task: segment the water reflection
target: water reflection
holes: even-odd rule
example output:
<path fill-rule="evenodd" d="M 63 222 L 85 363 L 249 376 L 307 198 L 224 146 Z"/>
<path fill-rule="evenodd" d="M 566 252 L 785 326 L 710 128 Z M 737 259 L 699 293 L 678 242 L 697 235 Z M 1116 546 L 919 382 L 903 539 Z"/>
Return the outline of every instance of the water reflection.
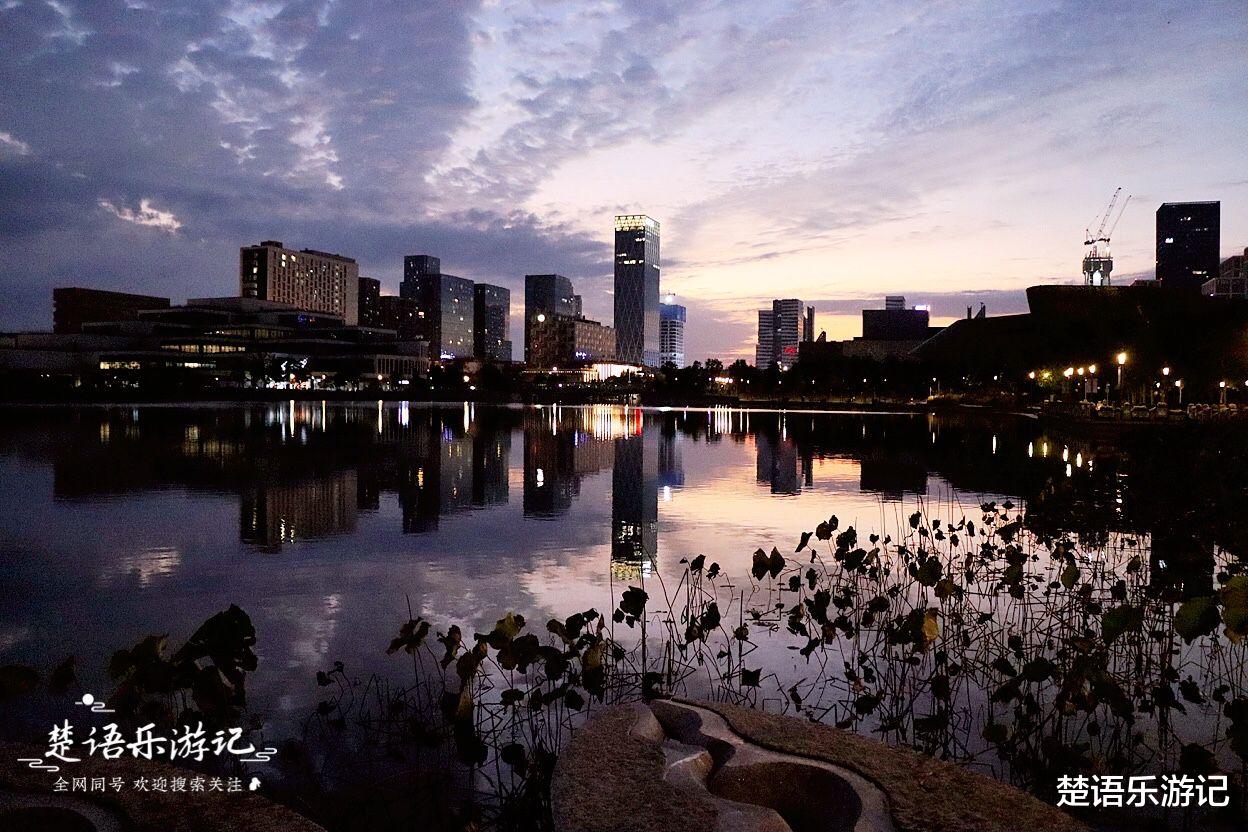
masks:
<path fill-rule="evenodd" d="M 755 546 L 790 546 L 795 533 L 834 512 L 865 529 L 886 527 L 921 502 L 930 515 L 955 522 L 989 498 L 1026 504 L 1029 527 L 1042 536 L 1071 533 L 1091 543 L 1129 534 L 1150 563 L 1154 589 L 1187 597 L 1210 593 L 1217 550 L 1248 552 L 1237 513 L 1248 489 L 1239 454 L 1223 441 L 1089 440 L 1045 432 L 1029 420 L 906 415 L 775 413 L 724 409 L 647 411 L 623 407 L 537 408 L 288 402 L 275 405 L 17 410 L 0 414 L 0 556 L 6 577 L 0 623 L 0 659 L 61 657 L 69 597 L 78 607 L 71 620 L 93 623 L 81 652 L 102 655 L 146 632 L 180 631 L 233 601 L 256 611 L 269 667 L 286 668 L 270 684 L 285 696 L 321 657 L 373 656 L 409 603 L 426 617 L 480 628 L 509 608 L 540 618 L 595 606 L 608 609 L 618 582 L 678 573 L 680 558 L 703 552 L 741 576 Z"/>

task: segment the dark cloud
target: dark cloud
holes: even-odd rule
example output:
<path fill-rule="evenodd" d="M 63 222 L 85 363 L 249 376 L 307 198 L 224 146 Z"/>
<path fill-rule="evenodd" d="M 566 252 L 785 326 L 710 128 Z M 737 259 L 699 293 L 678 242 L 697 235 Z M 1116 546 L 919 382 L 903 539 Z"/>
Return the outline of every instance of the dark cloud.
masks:
<path fill-rule="evenodd" d="M 0 242 L 7 254 L 0 272 L 0 327 L 47 327 L 51 287 L 78 284 L 183 297 L 236 292 L 237 246 L 264 238 L 343 252 L 394 287 L 404 253 L 434 251 L 461 274 L 517 285 L 524 270 L 559 270 L 572 275 L 600 274 L 610 256 L 585 237 L 523 213 L 462 210 L 428 181 L 429 173 L 476 104 L 470 92 L 474 3 L 291 2 L 280 5 L 204 1 L 144 5 L 104 0 L 58 0 L 56 5 L 30 0 L 0 10 Z"/>
<path fill-rule="evenodd" d="M 1066 219 L 1031 208 L 1037 197 L 1130 173 L 1120 167 L 1159 167 L 1237 134 L 1244 113 L 1228 56 L 1244 41 L 1242 0 L 1189 4 L 1009 0 L 996 4 L 707 0 L 517 0 L 513 3 L 388 0 L 0 0 L 0 328 L 48 326 L 53 285 L 82 284 L 184 297 L 235 292 L 238 245 L 269 238 L 352 255 L 393 292 L 404 253 L 437 253 L 450 271 L 520 289 L 525 271 L 558 271 L 575 279 L 590 312 L 610 321 L 610 233 L 585 230 L 586 206 L 634 207 L 663 175 L 693 186 L 664 198 L 664 265 L 671 282 L 758 263 L 785 280 L 789 265 L 813 253 L 840 275 L 836 258 L 882 227 L 896 228 L 913 268 L 800 292 L 828 314 L 851 314 L 880 302 L 873 284 L 892 284 L 941 316 L 960 315 L 984 298 L 993 313 L 1022 310 L 1022 291 L 920 293 L 917 286 L 974 285 L 981 277 L 931 279 L 922 248 L 926 240 L 961 241 L 972 230 L 1035 235 Z M 689 299 L 691 356 L 731 350 L 753 338 L 752 326 L 728 297 L 765 290 L 727 282 L 708 300 Z M 606 160 L 617 146 L 637 171 L 605 170 L 611 193 L 544 193 L 574 159 Z M 1018 286 L 1053 268 L 1052 261 L 1020 249 L 998 263 L 992 286 Z M 1168 171 L 1135 192 L 1139 203 L 1169 198 Z M 686 242 L 735 225 L 744 229 L 697 248 Z M 566 224 L 531 213 L 539 203 L 567 218 Z M 1036 182 L 1052 170 L 1060 183 Z"/>

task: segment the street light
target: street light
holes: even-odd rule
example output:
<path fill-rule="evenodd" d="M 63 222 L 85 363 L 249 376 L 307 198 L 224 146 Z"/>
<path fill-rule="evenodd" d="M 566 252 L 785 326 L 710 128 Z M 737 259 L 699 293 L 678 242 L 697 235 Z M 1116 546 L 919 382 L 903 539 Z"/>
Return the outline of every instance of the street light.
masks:
<path fill-rule="evenodd" d="M 1182 379 L 1176 379 L 1174 384 L 1178 392 L 1177 394 L 1178 398 L 1178 404 L 1181 408 L 1182 404 L 1182 392 L 1183 386 Z"/>
<path fill-rule="evenodd" d="M 1122 378 L 1123 366 L 1127 363 L 1128 355 L 1125 351 L 1121 351 L 1116 354 L 1117 374 L 1117 386 L 1119 393 L 1119 400 L 1122 401 Z"/>
<path fill-rule="evenodd" d="M 1219 382 L 1220 398 L 1220 405 L 1226 405 L 1226 392 L 1227 384 L 1225 380 Z"/>
<path fill-rule="evenodd" d="M 1168 366 L 1163 366 L 1162 371 L 1163 376 L 1169 376 L 1172 369 Z"/>

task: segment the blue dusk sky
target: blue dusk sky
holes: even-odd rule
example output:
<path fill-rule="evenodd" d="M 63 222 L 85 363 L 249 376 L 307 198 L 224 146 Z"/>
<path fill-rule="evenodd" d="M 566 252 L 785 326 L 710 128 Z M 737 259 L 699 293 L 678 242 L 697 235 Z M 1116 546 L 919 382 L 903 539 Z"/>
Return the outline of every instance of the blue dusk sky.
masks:
<path fill-rule="evenodd" d="M 992 314 L 1023 310 L 1026 285 L 1078 280 L 1084 230 L 1119 185 L 1133 197 L 1113 238 L 1117 275 L 1152 275 L 1155 209 L 1163 201 L 1221 199 L 1223 255 L 1248 247 L 1248 3 L 1228 2 L 803 2 L 664 0 L 558 2 L 138 0 L 0 0 L 0 330 L 49 328 L 52 286 L 77 285 L 185 297 L 235 294 L 238 246 L 266 239 L 347 254 L 394 293 L 405 253 L 438 254 L 445 271 L 510 287 L 518 317 L 524 273 L 557 271 L 574 279 L 591 317 L 611 321 L 611 215 L 645 211 L 662 223 L 663 287 L 689 306 L 688 357 L 752 355 L 756 308 L 773 297 L 799 297 L 813 305 L 830 338 L 858 335 L 857 310 L 899 292 L 946 320 L 983 300 Z"/>

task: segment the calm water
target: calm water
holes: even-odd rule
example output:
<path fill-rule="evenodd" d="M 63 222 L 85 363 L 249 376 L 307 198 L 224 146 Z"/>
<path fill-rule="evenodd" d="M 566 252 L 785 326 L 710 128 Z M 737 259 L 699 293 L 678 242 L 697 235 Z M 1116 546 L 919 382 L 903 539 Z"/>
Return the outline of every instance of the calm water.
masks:
<path fill-rule="evenodd" d="M 908 414 L 813 414 L 619 409 L 293 403 L 267 405 L 10 410 L 0 418 L 0 664 L 23 662 L 46 668 L 72 653 L 86 689 L 107 690 L 102 668 L 108 654 L 150 633 L 167 633 L 176 645 L 207 617 L 234 602 L 250 613 L 259 635 L 260 670 L 248 681 L 251 707 L 276 726 L 302 715 L 318 700 L 313 674 L 339 658 L 358 673 L 392 667 L 383 650 L 408 612 L 480 632 L 511 609 L 537 622 L 591 607 L 610 611 L 627 582 L 677 580 L 683 558 L 703 552 L 731 574 L 745 576 L 756 547 L 791 552 L 798 533 L 833 514 L 863 530 L 897 528 L 922 502 L 931 516 L 957 521 L 987 500 L 1031 501 L 1040 520 L 1094 537 L 1110 529 L 1157 532 L 1153 558 L 1165 558 L 1163 540 L 1187 547 L 1179 521 L 1208 503 L 1172 465 L 1134 468 L 1118 452 L 1045 435 L 1028 419 L 971 420 Z M 1210 587 L 1213 559 L 1199 559 L 1176 580 Z"/>

